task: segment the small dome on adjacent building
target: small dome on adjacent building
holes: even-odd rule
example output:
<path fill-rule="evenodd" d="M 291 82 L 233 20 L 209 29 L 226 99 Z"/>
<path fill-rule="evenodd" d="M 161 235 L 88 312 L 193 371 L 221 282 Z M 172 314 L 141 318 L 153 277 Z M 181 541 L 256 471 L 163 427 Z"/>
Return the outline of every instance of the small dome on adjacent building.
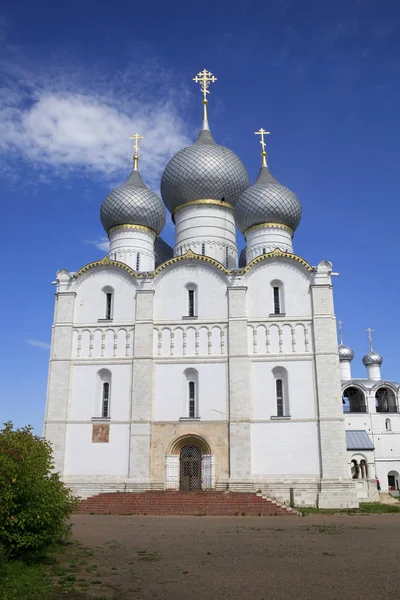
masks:
<path fill-rule="evenodd" d="M 381 365 L 383 361 L 383 359 L 381 355 L 377 353 L 372 349 L 361 359 L 364 365 L 364 366 L 375 365 Z"/>
<path fill-rule="evenodd" d="M 173 248 L 166 243 L 161 237 L 157 237 L 154 244 L 155 260 L 155 266 L 156 268 L 163 263 L 173 258 Z"/>
<path fill-rule="evenodd" d="M 341 343 L 338 347 L 339 356 L 339 360 L 342 361 L 352 361 L 354 358 L 354 352 L 352 349 Z"/>
<path fill-rule="evenodd" d="M 107 233 L 113 226 L 129 224 L 144 226 L 150 228 L 157 236 L 161 231 L 165 224 L 165 209 L 161 200 L 158 195 L 146 186 L 141 177 L 137 167 L 137 161 L 135 161 L 134 167 L 128 180 L 121 186 L 113 190 L 106 198 L 103 202 L 101 208 L 101 222 Z"/>
<path fill-rule="evenodd" d="M 300 203 L 295 193 L 279 183 L 272 175 L 267 164 L 263 164 L 255 183 L 244 191 L 237 202 L 235 210 L 236 222 L 240 231 L 244 233 L 250 228 L 256 225 L 260 225 L 266 223 L 275 223 L 285 225 L 290 228 L 294 232 L 299 225 L 302 211 Z"/>
<path fill-rule="evenodd" d="M 239 258 L 239 267 L 242 268 L 246 267 L 247 263 L 247 247 L 244 247 L 241 251 Z"/>
<path fill-rule="evenodd" d="M 195 143 L 178 151 L 168 163 L 163 173 L 161 181 L 161 193 L 163 201 L 171 213 L 180 205 L 192 201 L 208 199 L 226 202 L 234 206 L 242 192 L 248 187 L 250 183 L 248 174 L 242 162 L 234 152 L 223 146 L 217 144 L 214 140 L 208 127 L 208 122 L 204 121 L 203 126 Z"/>

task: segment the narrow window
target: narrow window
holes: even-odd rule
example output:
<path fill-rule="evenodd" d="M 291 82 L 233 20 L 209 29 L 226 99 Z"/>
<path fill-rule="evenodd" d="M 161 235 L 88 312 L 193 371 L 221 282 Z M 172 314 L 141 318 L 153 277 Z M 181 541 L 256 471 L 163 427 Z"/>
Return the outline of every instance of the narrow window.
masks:
<path fill-rule="evenodd" d="M 279 286 L 278 288 L 277 286 L 273 288 L 274 309 L 274 314 L 280 314 L 280 293 Z"/>
<path fill-rule="evenodd" d="M 195 418 L 195 382 L 191 381 L 190 383 L 189 381 L 189 417 L 191 418 Z"/>
<path fill-rule="evenodd" d="M 105 318 L 109 320 L 112 318 L 112 294 L 113 293 L 110 292 L 106 293 L 106 316 Z"/>
<path fill-rule="evenodd" d="M 195 315 L 195 308 L 194 301 L 195 303 L 194 294 L 194 290 L 188 290 L 188 316 L 190 317 L 194 317 Z"/>
<path fill-rule="evenodd" d="M 387 431 L 391 431 L 391 423 L 390 419 L 386 419 L 385 423 L 385 427 Z"/>
<path fill-rule="evenodd" d="M 139 271 L 140 267 L 140 253 L 137 253 L 136 262 L 136 271 Z"/>
<path fill-rule="evenodd" d="M 109 401 L 110 389 L 110 385 L 108 382 L 104 382 L 106 383 L 103 383 L 103 391 L 102 412 L 102 417 L 104 418 L 108 418 L 109 416 Z"/>
<path fill-rule="evenodd" d="M 263 254 L 266 254 L 266 249 L 265 246 L 262 250 Z"/>
<path fill-rule="evenodd" d="M 205 243 L 202 243 L 201 248 L 201 253 L 204 257 L 205 253 Z"/>
<path fill-rule="evenodd" d="M 229 250 L 227 246 L 225 249 L 225 266 L 228 267 L 229 259 Z"/>
<path fill-rule="evenodd" d="M 277 416 L 280 417 L 284 416 L 283 403 L 283 383 L 281 379 L 277 379 L 276 382 L 276 389 L 277 411 Z"/>

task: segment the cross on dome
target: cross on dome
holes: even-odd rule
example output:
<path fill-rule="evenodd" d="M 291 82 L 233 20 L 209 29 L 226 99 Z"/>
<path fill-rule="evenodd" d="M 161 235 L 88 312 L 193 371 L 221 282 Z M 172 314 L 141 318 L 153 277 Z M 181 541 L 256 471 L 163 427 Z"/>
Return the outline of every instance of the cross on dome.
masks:
<path fill-rule="evenodd" d="M 342 327 L 344 323 L 342 322 L 344 321 L 339 320 L 338 322 L 339 330 L 339 334 L 340 344 L 344 343 L 343 342 L 343 331 Z"/>
<path fill-rule="evenodd" d="M 267 166 L 266 156 L 266 152 L 265 147 L 266 147 L 266 143 L 264 140 L 264 136 L 266 135 L 270 135 L 270 132 L 267 131 L 262 128 L 260 128 L 260 130 L 256 132 L 255 131 L 255 135 L 259 135 L 261 136 L 260 143 L 262 147 L 262 164 L 263 166 Z"/>
<path fill-rule="evenodd" d="M 210 83 L 214 83 L 218 79 L 210 72 L 205 69 L 198 73 L 193 79 L 196 83 L 200 83 L 200 88 L 204 96 L 203 102 L 207 103 L 207 99 L 206 95 L 210 93 L 209 89 Z"/>
<path fill-rule="evenodd" d="M 370 348 L 372 351 L 372 333 L 374 330 L 369 327 L 369 328 L 366 329 L 367 334 L 368 332 L 368 337 L 370 344 Z"/>
<path fill-rule="evenodd" d="M 129 139 L 134 140 L 133 145 L 135 153 L 133 159 L 134 157 L 134 168 L 136 171 L 138 167 L 139 151 L 139 145 L 138 143 L 139 139 L 144 139 L 144 137 L 137 133 L 133 134 L 135 135 L 129 137 Z"/>

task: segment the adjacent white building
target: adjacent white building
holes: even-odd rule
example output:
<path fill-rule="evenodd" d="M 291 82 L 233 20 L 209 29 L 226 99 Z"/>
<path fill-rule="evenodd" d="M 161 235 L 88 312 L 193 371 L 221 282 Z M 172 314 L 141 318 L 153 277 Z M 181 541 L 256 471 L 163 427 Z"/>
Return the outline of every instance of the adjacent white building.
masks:
<path fill-rule="evenodd" d="M 257 181 L 251 186 L 245 166 L 232 151 L 214 142 L 205 113 L 202 128 L 195 143 L 179 151 L 168 163 L 161 179 L 162 200 L 147 187 L 140 176 L 136 152 L 133 170 L 127 182 L 109 194 L 101 206 L 101 220 L 110 240 L 109 255 L 74 272 L 58 271 L 44 435 L 53 443 L 57 469 L 66 483 L 83 497 L 110 490 L 193 489 L 261 490 L 280 500 L 323 507 L 357 506 L 358 497 L 376 496 L 375 469 L 382 483 L 385 479 L 379 458 L 387 455 L 394 431 L 400 432 L 400 420 L 373 410 L 379 387 L 376 369 L 365 382 L 351 378 L 341 352 L 339 361 L 332 287 L 332 264 L 324 260 L 314 267 L 296 253 L 291 240 L 302 216 L 298 196 L 276 181 L 268 167 L 263 143 L 262 164 Z M 345 428 L 366 433 L 376 450 L 347 450 Z M 343 412 L 341 385 L 351 402 L 353 390 L 359 391 L 360 406 L 370 404 L 370 412 Z M 159 236 L 165 222 L 165 205 L 175 225 L 175 245 L 172 250 Z M 238 264 L 236 226 L 243 232 L 248 244 Z M 394 393 L 397 403 L 398 386 L 385 382 L 390 404 Z M 393 445 L 393 456 L 400 457 L 400 449 Z M 398 478 L 399 462 L 392 462 Z"/>

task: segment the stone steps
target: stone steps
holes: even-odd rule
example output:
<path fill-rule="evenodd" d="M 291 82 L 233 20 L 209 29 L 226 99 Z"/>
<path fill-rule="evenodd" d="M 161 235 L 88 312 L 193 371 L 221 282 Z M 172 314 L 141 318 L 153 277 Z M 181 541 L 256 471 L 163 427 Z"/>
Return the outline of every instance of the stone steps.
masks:
<path fill-rule="evenodd" d="M 78 509 L 80 513 L 91 514 L 121 514 L 144 515 L 193 515 L 232 516 L 236 515 L 257 516 L 295 516 L 299 513 L 295 510 L 255 493 L 241 492 L 205 491 L 186 492 L 182 491 L 149 491 L 136 493 L 130 492 L 109 492 L 90 497 L 80 502 Z"/>

